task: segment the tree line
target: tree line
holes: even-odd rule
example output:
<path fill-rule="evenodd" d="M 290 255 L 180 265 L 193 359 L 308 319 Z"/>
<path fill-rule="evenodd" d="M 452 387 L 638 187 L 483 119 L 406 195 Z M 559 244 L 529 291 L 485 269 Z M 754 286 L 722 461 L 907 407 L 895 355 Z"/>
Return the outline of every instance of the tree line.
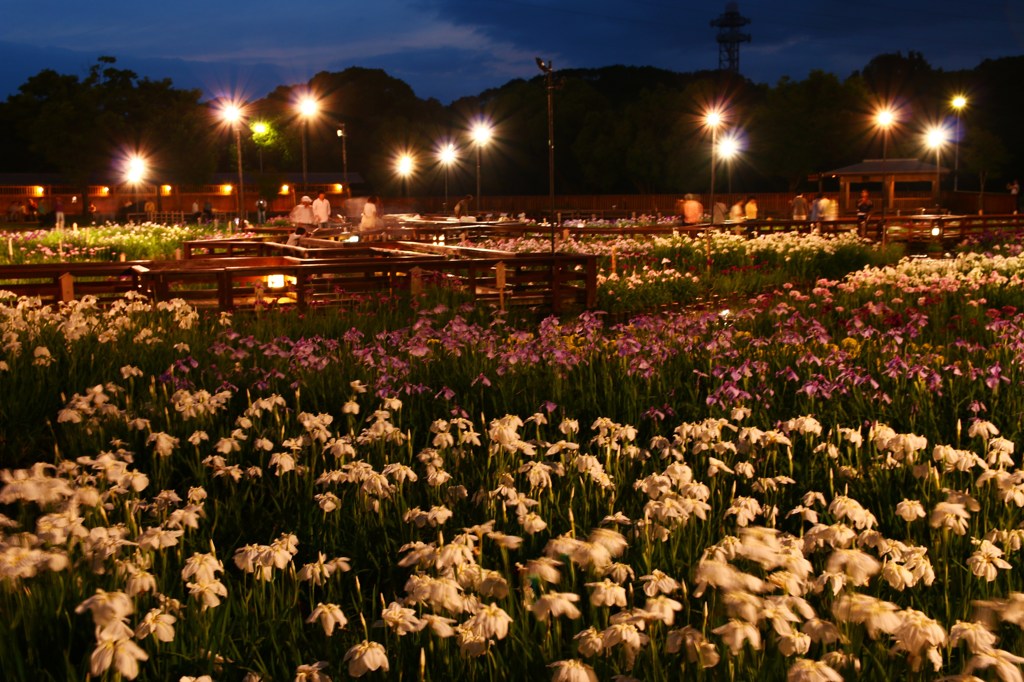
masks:
<path fill-rule="evenodd" d="M 756 84 L 736 74 L 711 71 L 681 73 L 650 67 L 617 66 L 556 71 L 553 97 L 556 192 L 560 194 L 702 192 L 710 185 L 710 136 L 702 121 L 707 108 L 720 107 L 725 119 L 718 135 L 737 135 L 740 154 L 719 166 L 718 188 L 738 191 L 791 191 L 808 185 L 809 177 L 868 158 L 882 158 L 883 137 L 873 123 L 873 113 L 882 103 L 895 107 L 898 121 L 885 138 L 887 157 L 936 158 L 923 144 L 925 127 L 942 123 L 950 133 L 941 164 L 951 169 L 958 155 L 960 189 L 995 188 L 1015 177 L 1024 164 L 1024 131 L 1018 120 L 1024 101 L 1018 75 L 1024 72 L 1024 56 L 984 61 L 971 70 L 945 71 L 931 67 L 918 52 L 879 55 L 847 78 L 816 70 L 802 80 L 784 78 L 772 85 Z M 395 173 L 395 156 L 405 150 L 416 156 L 414 175 L 406 180 L 409 194 L 441 194 L 446 176 L 436 157 L 439 144 L 454 143 L 459 162 L 446 173 L 451 195 L 475 191 L 478 152 L 468 132 L 482 116 L 494 125 L 494 140 L 480 151 L 480 180 L 484 193 L 543 195 L 548 191 L 548 90 L 544 75 L 517 81 L 445 104 L 416 96 L 410 86 L 380 70 L 352 67 L 340 72 L 319 72 L 307 84 L 283 85 L 246 106 L 247 123 L 266 123 L 258 134 L 247 125 L 240 138 L 247 181 L 268 194 L 276 190 L 284 173 L 301 171 L 302 137 L 306 134 L 308 171 L 341 173 L 344 153 L 349 171 L 362 175 L 367 191 L 399 193 L 403 181 Z M 204 101 L 200 90 L 177 89 L 169 79 L 151 80 L 119 67 L 113 57 L 101 57 L 84 77 L 44 70 L 28 79 L 0 105 L 0 170 L 21 173 L 55 173 L 71 186 L 120 182 L 126 155 L 141 151 L 149 160 L 151 182 L 184 185 L 208 184 L 217 172 L 234 172 L 237 156 L 234 136 L 219 115 L 220 101 Z M 319 100 L 318 114 L 304 122 L 296 108 L 297 99 L 308 92 Z M 961 92 L 969 102 L 957 115 L 949 102 Z M 959 145 L 952 141 L 959 124 Z"/>

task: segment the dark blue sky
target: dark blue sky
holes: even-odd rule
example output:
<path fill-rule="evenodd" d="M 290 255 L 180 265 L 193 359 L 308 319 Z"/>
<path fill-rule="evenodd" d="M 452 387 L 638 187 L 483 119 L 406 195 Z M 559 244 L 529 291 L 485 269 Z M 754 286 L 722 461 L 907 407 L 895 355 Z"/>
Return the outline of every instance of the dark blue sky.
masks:
<path fill-rule="evenodd" d="M 179 88 L 201 88 L 210 96 L 237 92 L 250 99 L 262 97 L 277 85 L 303 83 L 319 71 L 340 71 L 350 66 L 380 68 L 409 84 L 420 97 L 434 97 L 445 103 L 515 79 L 539 75 L 535 57 L 553 61 L 555 69 L 597 67 L 619 64 L 657 67 L 683 72 L 717 68 L 718 48 L 710 22 L 725 10 L 726 3 L 703 0 L 307 0 L 182 0 L 150 2 L 116 0 L 6 0 L 0 19 L 0 98 L 13 93 L 26 78 L 45 68 L 83 76 L 99 55 L 116 56 L 119 65 L 151 79 L 170 77 Z M 738 4 L 753 40 L 741 46 L 741 73 L 758 82 L 774 83 L 784 75 L 800 80 L 815 68 L 845 77 L 880 53 L 919 51 L 933 67 L 949 70 L 974 67 L 984 59 L 1024 54 L 1024 0 L 856 0 L 747 0 Z"/>

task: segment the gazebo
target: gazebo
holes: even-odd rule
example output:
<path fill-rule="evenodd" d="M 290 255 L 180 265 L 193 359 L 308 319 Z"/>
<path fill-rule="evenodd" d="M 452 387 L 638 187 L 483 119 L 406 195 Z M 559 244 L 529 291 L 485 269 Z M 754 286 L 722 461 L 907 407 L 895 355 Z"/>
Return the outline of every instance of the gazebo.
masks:
<path fill-rule="evenodd" d="M 893 158 L 891 159 L 867 159 L 859 163 L 833 170 L 822 175 L 838 178 L 840 183 L 840 205 L 843 210 L 852 210 L 858 201 L 854 189 L 858 192 L 864 185 L 879 184 L 883 187 L 883 200 L 876 203 L 876 210 L 884 208 L 891 210 L 904 208 L 911 209 L 918 207 L 923 200 L 937 202 L 942 177 L 951 171 L 934 163 L 927 163 L 914 158 Z M 905 189 L 903 198 L 897 198 L 897 185 L 903 185 Z M 931 188 L 927 197 L 920 189 L 926 184 Z M 907 188 L 906 185 L 916 185 L 916 188 Z"/>

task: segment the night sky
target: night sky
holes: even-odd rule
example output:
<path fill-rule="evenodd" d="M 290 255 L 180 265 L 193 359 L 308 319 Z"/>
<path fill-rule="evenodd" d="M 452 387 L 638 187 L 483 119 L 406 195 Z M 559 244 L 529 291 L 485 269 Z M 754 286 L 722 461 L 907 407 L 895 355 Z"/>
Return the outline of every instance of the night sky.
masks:
<path fill-rule="evenodd" d="M 515 79 L 539 76 L 535 57 L 553 61 L 554 68 L 594 68 L 618 64 L 656 67 L 682 72 L 718 68 L 718 46 L 710 22 L 724 11 L 727 3 L 689 0 L 390 0 L 353 1 L 179 0 L 172 2 L 127 2 L 119 0 L 38 0 L 31 2 L 6 1 L 0 17 L 0 97 L 7 97 L 30 76 L 45 68 L 82 76 L 101 54 L 115 57 L 119 66 L 151 79 L 171 78 L 178 88 L 201 88 L 208 98 L 230 93 L 252 99 L 263 97 L 276 86 L 304 83 L 318 71 L 341 71 L 351 66 L 379 68 L 409 84 L 420 98 L 434 97 L 445 103 Z M 785 75 L 800 81 L 813 69 L 845 77 L 881 53 L 917 51 L 934 67 L 949 70 L 973 68 L 985 59 L 1024 54 L 1024 0 L 857 0 L 749 0 L 738 3 L 739 13 L 752 21 L 742 29 L 753 37 L 740 51 L 740 72 L 756 82 L 773 83 Z"/>

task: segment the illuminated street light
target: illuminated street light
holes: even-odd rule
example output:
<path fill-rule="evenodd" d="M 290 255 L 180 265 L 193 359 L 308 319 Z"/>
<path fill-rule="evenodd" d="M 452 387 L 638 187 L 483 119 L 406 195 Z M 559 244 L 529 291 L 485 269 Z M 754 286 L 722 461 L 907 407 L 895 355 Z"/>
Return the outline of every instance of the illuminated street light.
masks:
<path fill-rule="evenodd" d="M 726 162 L 728 169 L 727 173 L 728 181 L 728 193 L 732 192 L 731 182 L 732 174 L 732 166 L 731 161 L 738 155 L 741 150 L 740 140 L 734 135 L 726 135 L 718 144 L 716 153 L 718 158 Z"/>
<path fill-rule="evenodd" d="M 138 184 L 144 181 L 147 170 L 147 164 L 141 157 L 135 156 L 131 156 L 128 160 L 125 177 L 128 182 L 132 184 Z"/>
<path fill-rule="evenodd" d="M 473 127 L 471 133 L 472 138 L 476 146 L 476 169 L 477 191 L 477 206 L 482 209 L 483 204 L 481 186 L 481 149 L 489 143 L 493 135 L 493 129 L 486 121 L 478 121 Z"/>
<path fill-rule="evenodd" d="M 244 219 L 244 185 L 241 142 L 241 128 L 243 117 L 242 109 L 238 105 L 233 103 L 229 103 L 222 110 L 222 115 L 225 122 L 229 123 L 234 130 L 237 154 L 238 188 L 236 200 L 237 208 L 237 227 L 241 230 Z"/>
<path fill-rule="evenodd" d="M 704 125 L 711 130 L 712 137 L 711 146 L 711 176 L 710 193 L 711 225 L 715 225 L 715 179 L 717 148 L 717 131 L 723 120 L 722 112 L 716 109 L 707 111 L 704 117 Z"/>
<path fill-rule="evenodd" d="M 415 169 L 415 160 L 413 156 L 406 152 L 399 155 L 396 160 L 395 168 L 396 172 L 403 180 L 403 187 L 405 196 L 408 196 L 408 180 Z"/>
<path fill-rule="evenodd" d="M 455 147 L 453 143 L 447 143 L 439 148 L 438 153 L 438 159 L 444 168 L 444 196 L 443 213 L 447 216 L 449 195 L 448 190 L 448 180 L 450 167 L 457 159 Z"/>
<path fill-rule="evenodd" d="M 887 149 L 888 134 L 891 127 L 897 122 L 896 115 L 892 109 L 886 106 L 878 110 L 875 115 L 875 123 L 877 127 L 881 129 L 883 141 L 882 168 L 882 178 L 883 192 L 881 216 L 884 230 L 885 215 L 890 201 L 889 190 L 886 173 Z"/>
<path fill-rule="evenodd" d="M 960 127 L 961 111 L 967 104 L 967 100 L 965 96 L 961 95 L 957 95 L 952 99 L 951 104 L 956 113 L 956 126 L 954 142 L 955 146 L 955 151 L 953 189 L 955 193 L 958 189 L 959 144 L 960 138 Z"/>
<path fill-rule="evenodd" d="M 138 211 L 138 191 L 139 185 L 143 184 L 148 173 L 148 165 L 144 159 L 137 155 L 132 155 L 127 160 L 125 172 L 125 180 L 132 185 L 133 191 L 133 206 L 135 211 Z"/>
<path fill-rule="evenodd" d="M 264 170 L 263 165 L 263 147 L 270 129 L 269 125 L 263 121 L 256 121 L 251 124 L 251 130 L 253 134 L 253 140 L 256 144 L 258 150 L 259 166 L 261 176 Z"/>
<path fill-rule="evenodd" d="M 926 142 L 929 147 L 935 150 L 935 162 L 936 166 L 935 177 L 935 201 L 937 207 L 940 201 L 940 156 L 941 150 L 947 140 L 947 131 L 938 125 L 929 129 L 926 134 Z"/>
<path fill-rule="evenodd" d="M 302 98 L 298 104 L 299 113 L 303 120 L 302 141 L 302 157 L 303 189 L 305 192 L 308 188 L 308 168 L 307 147 L 308 125 L 310 119 L 317 116 L 319 109 L 319 101 L 308 95 Z"/>

